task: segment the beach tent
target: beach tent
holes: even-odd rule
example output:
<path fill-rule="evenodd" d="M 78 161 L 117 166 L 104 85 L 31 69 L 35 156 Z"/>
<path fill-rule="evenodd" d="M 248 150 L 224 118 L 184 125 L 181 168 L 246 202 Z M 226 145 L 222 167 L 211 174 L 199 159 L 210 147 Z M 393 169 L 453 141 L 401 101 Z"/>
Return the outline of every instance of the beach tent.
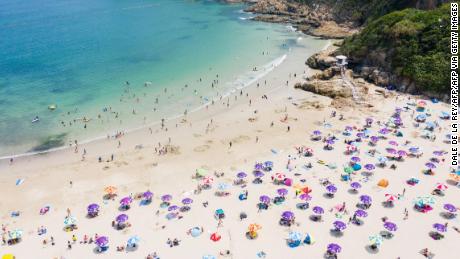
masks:
<path fill-rule="evenodd" d="M 2 256 L 2 259 L 15 259 L 16 257 L 12 254 L 6 254 Z"/>
<path fill-rule="evenodd" d="M 377 185 L 380 187 L 386 188 L 389 184 L 388 180 L 386 179 L 381 179 L 378 183 Z"/>
<path fill-rule="evenodd" d="M 305 238 L 303 242 L 306 244 L 310 244 L 308 245 L 314 244 L 315 241 L 312 236 L 308 233 L 307 233 Z"/>

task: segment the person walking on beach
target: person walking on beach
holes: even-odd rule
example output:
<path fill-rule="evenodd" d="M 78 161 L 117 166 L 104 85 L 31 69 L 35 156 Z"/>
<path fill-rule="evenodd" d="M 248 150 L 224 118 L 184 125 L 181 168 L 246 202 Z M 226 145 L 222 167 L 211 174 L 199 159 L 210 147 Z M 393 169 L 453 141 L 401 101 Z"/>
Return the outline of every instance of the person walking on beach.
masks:
<path fill-rule="evenodd" d="M 230 141 L 229 144 L 229 148 L 232 148 L 232 141 Z"/>

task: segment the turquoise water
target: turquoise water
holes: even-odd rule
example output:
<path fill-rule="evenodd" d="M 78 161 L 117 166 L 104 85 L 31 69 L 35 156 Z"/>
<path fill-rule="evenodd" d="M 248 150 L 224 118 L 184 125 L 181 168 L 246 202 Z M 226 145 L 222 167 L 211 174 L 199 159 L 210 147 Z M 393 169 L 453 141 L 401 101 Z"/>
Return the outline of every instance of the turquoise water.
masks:
<path fill-rule="evenodd" d="M 0 0 L 0 155 L 16 154 L 63 145 L 74 139 L 89 139 L 119 130 L 136 127 L 156 121 L 168 115 L 190 109 L 223 92 L 238 75 L 244 75 L 256 65 L 266 64 L 282 56 L 298 35 L 287 30 L 285 26 L 254 22 L 246 19 L 250 14 L 241 13 L 242 5 L 225 5 L 210 1 L 156 0 L 97 0 Z M 212 89 L 211 84 L 219 73 L 219 83 Z M 57 105 L 57 110 L 51 111 L 47 108 L 52 104 Z M 36 115 L 41 119 L 37 124 L 31 122 Z"/>

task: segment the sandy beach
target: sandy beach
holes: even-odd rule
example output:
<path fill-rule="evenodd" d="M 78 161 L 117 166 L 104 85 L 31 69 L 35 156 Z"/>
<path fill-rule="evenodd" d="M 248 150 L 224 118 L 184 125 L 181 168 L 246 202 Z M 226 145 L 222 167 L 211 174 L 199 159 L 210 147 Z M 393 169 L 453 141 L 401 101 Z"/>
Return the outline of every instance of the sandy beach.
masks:
<path fill-rule="evenodd" d="M 419 251 L 426 248 L 438 258 L 452 258 L 460 236 L 452 227 L 460 227 L 457 217 L 449 220 L 441 216 L 444 204 L 452 204 L 457 208 L 460 191 L 449 179 L 449 168 L 448 145 L 444 142 L 449 122 L 438 118 L 442 111 L 449 111 L 447 104 L 425 100 L 425 111 L 429 116 L 427 120 L 438 124 L 431 133 L 436 139 L 423 138 L 425 123 L 413 119 L 422 112 L 415 111 L 419 98 L 407 95 L 393 94 L 386 99 L 372 88 L 362 104 L 338 110 L 331 106 L 332 99 L 295 89 L 294 85 L 312 72 L 303 64 L 306 58 L 299 53 L 291 53 L 281 65 L 252 85 L 199 111 L 165 123 L 126 134 L 119 138 L 103 140 L 81 145 L 57 152 L 15 159 L 12 164 L 7 160 L 1 161 L 0 187 L 5 195 L 0 201 L 0 220 L 8 240 L 8 231 L 22 230 L 19 244 L 1 245 L 1 254 L 12 253 L 18 258 L 144 258 L 155 251 L 160 258 L 203 258 L 206 254 L 220 258 L 323 258 L 329 243 L 340 244 L 339 258 L 423 258 Z M 397 230 L 375 250 L 369 249 L 370 237 L 386 230 L 384 221 L 397 224 Z M 372 197 L 372 204 L 361 219 L 361 226 L 352 222 L 361 194 Z M 96 235 L 109 237 L 108 251 L 98 252 L 96 244 L 83 243 L 85 235 L 94 239 Z M 290 247 L 287 241 L 291 232 L 300 232 L 302 241 L 308 232 L 314 243 Z M 400 108 L 401 127 L 391 128 L 387 134 L 378 134 L 394 113 L 396 108 Z M 183 206 L 182 199 L 189 198 L 193 200 L 186 212 L 160 204 L 165 193 L 172 195 L 171 205 Z M 414 209 L 414 201 L 425 196 L 432 197 L 431 210 L 424 214 Z M 265 168 L 259 184 L 253 184 L 255 165 L 267 161 L 273 162 L 272 170 Z M 429 235 L 435 223 L 448 224 L 441 240 L 435 240 Z M 128 215 L 129 226 L 119 231 L 111 224 L 120 213 Z M 310 191 L 309 209 L 299 209 L 300 193 L 306 186 Z M 379 167 L 379 157 L 395 156 L 387 148 L 402 152 L 402 160 L 388 160 L 385 167 Z M 290 226 L 280 226 L 279 221 L 284 211 L 294 212 L 295 220 Z M 364 134 L 356 144 L 357 152 L 348 155 L 346 140 L 355 140 L 358 131 Z M 322 221 L 314 222 L 310 217 L 315 206 L 323 207 Z M 87 206 L 93 203 L 99 204 L 98 217 L 87 217 Z M 258 224 L 257 238 L 250 240 L 246 235 L 249 224 Z M 267 210 L 258 210 L 259 198 L 266 194 L 271 200 Z M 150 190 L 153 194 L 152 202 L 146 205 L 136 195 Z M 356 164 L 364 167 L 349 173 L 351 180 L 343 181 L 344 169 Z M 117 196 L 112 199 L 104 199 L 106 186 L 116 187 Z M 292 184 L 274 183 L 271 177 L 280 177 L 277 172 L 292 180 Z M 132 197 L 130 208 L 124 212 L 120 207 L 122 197 Z M 331 231 L 336 220 L 345 222 L 345 229 L 338 232 Z M 72 231 L 64 231 L 66 216 L 78 227 Z M 313 155 L 306 156 L 296 148 L 304 146 L 313 149 Z M 193 237 L 186 232 L 195 227 L 204 229 L 200 235 Z M 128 239 L 134 236 L 140 238 L 135 247 L 126 247 Z M 326 138 L 336 137 L 331 150 L 324 149 Z M 222 209 L 226 215 L 220 222 L 214 217 L 217 209 Z M 419 147 L 418 157 L 407 156 L 411 147 Z M 393 207 L 381 205 L 388 197 L 394 195 Z M 315 141 L 310 138 L 315 130 L 321 131 L 320 141 Z M 427 162 L 434 165 L 433 175 L 425 174 Z M 444 186 L 440 195 L 431 195 L 440 183 Z M 272 200 L 281 195 L 286 200 L 277 206 Z M 362 186 L 355 192 L 350 191 L 352 181 Z M 179 245 L 171 247 L 166 240 L 179 239 Z M 367 118 L 373 118 L 367 132 L 363 131 Z M 371 145 L 370 136 L 379 136 L 376 146 Z M 382 178 L 389 182 L 386 188 L 377 185 Z M 417 178 L 418 184 L 406 184 L 410 178 Z M 194 180 L 197 170 L 206 176 Z M 228 192 L 224 197 L 217 196 L 215 191 Z M 47 232 L 39 235 L 37 230 L 43 226 Z M 337 190 L 326 196 L 333 184 Z M 214 233 L 221 239 L 214 241 L 210 238 Z M 167 220 L 167 215 L 176 212 L 173 219 Z M 197 192 L 207 181 L 209 186 Z M 238 197 L 246 192 L 247 200 Z M 40 213 L 41 208 L 48 208 L 47 212 Z M 118 246 L 124 247 L 124 251 L 117 251 Z M 235 184 L 238 179 L 247 183 Z M 247 218 L 239 218 L 243 211 Z M 397 130 L 404 136 L 396 136 Z M 11 212 L 20 212 L 16 217 Z"/>

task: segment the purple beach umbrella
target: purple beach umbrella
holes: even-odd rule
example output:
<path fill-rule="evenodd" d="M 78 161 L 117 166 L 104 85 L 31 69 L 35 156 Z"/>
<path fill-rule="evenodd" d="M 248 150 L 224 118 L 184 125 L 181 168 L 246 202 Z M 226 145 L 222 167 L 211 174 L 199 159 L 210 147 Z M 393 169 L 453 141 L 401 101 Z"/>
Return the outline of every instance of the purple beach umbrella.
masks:
<path fill-rule="evenodd" d="M 92 204 L 90 204 L 87 208 L 88 213 L 94 213 L 99 211 L 99 205 L 94 203 Z"/>
<path fill-rule="evenodd" d="M 175 211 L 179 209 L 180 208 L 176 205 L 172 205 L 168 207 L 168 211 Z"/>
<path fill-rule="evenodd" d="M 352 131 L 353 129 L 354 128 L 350 126 L 346 126 L 345 129 L 345 131 Z"/>
<path fill-rule="evenodd" d="M 360 201 L 364 204 L 371 204 L 372 202 L 372 198 L 370 196 L 366 195 L 361 195 L 360 197 Z"/>
<path fill-rule="evenodd" d="M 447 228 L 444 224 L 436 223 L 434 225 L 433 223 L 433 228 L 437 230 L 439 232 L 447 232 Z"/>
<path fill-rule="evenodd" d="M 341 248 L 340 245 L 333 243 L 329 243 L 327 247 L 327 251 L 331 253 L 336 254 L 341 252 Z"/>
<path fill-rule="evenodd" d="M 294 219 L 294 213 L 290 211 L 284 211 L 281 216 L 282 218 L 286 220 L 290 220 Z"/>
<path fill-rule="evenodd" d="M 120 200 L 120 204 L 124 206 L 128 205 L 133 201 L 131 197 L 125 197 Z"/>
<path fill-rule="evenodd" d="M 284 188 L 281 188 L 277 190 L 278 195 L 283 196 L 283 197 L 287 195 L 288 194 L 288 190 Z"/>
<path fill-rule="evenodd" d="M 100 247 L 104 247 L 108 245 L 109 241 L 108 237 L 104 236 L 102 236 L 98 237 L 95 241 L 96 245 Z"/>
<path fill-rule="evenodd" d="M 153 197 L 153 193 L 151 191 L 147 191 L 143 193 L 143 197 L 146 199 L 152 199 Z"/>
<path fill-rule="evenodd" d="M 383 135 L 385 135 L 389 133 L 391 131 L 387 128 L 383 128 L 379 130 L 379 133 Z"/>
<path fill-rule="evenodd" d="M 443 156 L 444 154 L 444 152 L 442 151 L 434 151 L 433 154 L 437 156 Z"/>
<path fill-rule="evenodd" d="M 429 162 L 425 164 L 426 167 L 430 169 L 432 169 L 436 168 L 436 165 L 433 163 Z"/>
<path fill-rule="evenodd" d="M 354 214 L 358 217 L 367 217 L 368 215 L 369 214 L 365 211 L 361 209 L 357 209 L 359 210 L 356 210 Z"/>
<path fill-rule="evenodd" d="M 392 155 L 397 154 L 397 150 L 393 148 L 387 148 L 386 151 L 390 154 L 394 154 Z"/>
<path fill-rule="evenodd" d="M 364 167 L 366 170 L 371 171 L 375 169 L 375 165 L 371 164 L 366 164 Z"/>
<path fill-rule="evenodd" d="M 337 187 L 336 187 L 333 185 L 328 185 L 326 188 L 327 192 L 330 193 L 336 193 L 337 191 Z"/>
<path fill-rule="evenodd" d="M 264 173 L 260 171 L 254 171 L 254 176 L 258 178 L 260 178 L 264 176 Z"/>
<path fill-rule="evenodd" d="M 374 143 L 378 142 L 379 138 L 376 136 L 371 136 L 370 139 L 370 141 Z"/>
<path fill-rule="evenodd" d="M 333 224 L 336 229 L 340 231 L 344 230 L 348 227 L 347 226 L 344 222 L 338 220 L 333 223 Z"/>
<path fill-rule="evenodd" d="M 254 167 L 255 170 L 263 170 L 263 163 L 256 163 Z"/>
<path fill-rule="evenodd" d="M 358 157 L 354 156 L 353 158 L 352 156 L 350 160 L 355 163 L 357 163 L 361 161 L 362 160 Z"/>
<path fill-rule="evenodd" d="M 393 146 L 398 146 L 398 143 L 395 141 L 389 141 L 388 143 Z"/>
<path fill-rule="evenodd" d="M 308 194 L 306 193 L 303 193 L 299 195 L 299 198 L 304 201 L 309 201 L 313 198 Z"/>
<path fill-rule="evenodd" d="M 446 203 L 448 204 L 444 204 L 443 208 L 447 211 L 451 213 L 455 213 L 457 210 L 457 208 L 452 204 Z"/>
<path fill-rule="evenodd" d="M 121 214 L 116 217 L 116 222 L 119 223 L 123 223 L 127 221 L 128 219 L 128 215 L 124 214 Z"/>
<path fill-rule="evenodd" d="M 168 194 L 161 196 L 161 200 L 164 202 L 168 202 L 172 200 L 172 196 Z"/>
<path fill-rule="evenodd" d="M 327 145 L 333 145 L 335 143 L 333 139 L 328 139 L 326 142 Z"/>
<path fill-rule="evenodd" d="M 314 206 L 312 210 L 314 213 L 319 215 L 324 213 L 324 209 L 323 208 L 319 206 Z"/>
<path fill-rule="evenodd" d="M 387 222 L 384 223 L 384 228 L 388 230 L 388 231 L 392 231 L 393 232 L 397 230 L 397 225 L 395 223 L 387 221 Z"/>
<path fill-rule="evenodd" d="M 240 172 L 236 175 L 238 176 L 236 177 L 241 179 L 247 177 L 247 174 L 244 172 Z"/>
<path fill-rule="evenodd" d="M 185 198 L 181 200 L 182 204 L 187 205 L 194 203 L 192 202 L 194 201 L 190 198 Z"/>
<path fill-rule="evenodd" d="M 321 131 L 317 130 L 315 130 L 314 132 L 313 130 L 313 135 L 318 136 L 322 135 L 321 134 Z"/>
<path fill-rule="evenodd" d="M 359 138 L 364 138 L 365 136 L 366 135 L 362 132 L 359 132 L 355 135 Z"/>
<path fill-rule="evenodd" d="M 270 203 L 270 199 L 271 200 L 269 196 L 265 195 L 261 195 L 263 196 L 260 196 L 259 200 L 261 200 L 259 201 L 266 204 Z"/>
<path fill-rule="evenodd" d="M 358 189 L 361 188 L 361 184 L 357 182 L 352 182 L 350 185 L 350 187 L 354 189 Z"/>
<path fill-rule="evenodd" d="M 407 152 L 404 150 L 398 150 L 397 152 L 398 156 L 402 157 L 407 155 Z"/>

